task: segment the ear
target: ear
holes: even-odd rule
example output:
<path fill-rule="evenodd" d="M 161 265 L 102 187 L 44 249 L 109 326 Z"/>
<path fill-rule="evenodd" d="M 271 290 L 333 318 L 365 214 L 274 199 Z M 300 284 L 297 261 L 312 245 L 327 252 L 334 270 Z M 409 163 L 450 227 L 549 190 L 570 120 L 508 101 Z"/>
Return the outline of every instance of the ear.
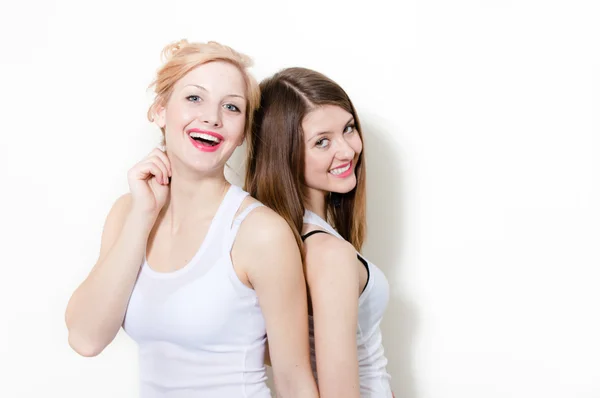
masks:
<path fill-rule="evenodd" d="M 244 130 L 242 135 L 237 144 L 237 147 L 239 147 L 243 145 L 249 132 L 245 130 Z"/>
<path fill-rule="evenodd" d="M 159 128 L 164 129 L 166 124 L 166 109 L 164 105 L 160 104 L 156 104 L 154 114 L 154 122 L 156 123 Z"/>
<path fill-rule="evenodd" d="M 249 133 L 247 131 L 242 137 L 239 142 L 237 146 L 239 147 L 243 145 L 246 141 L 247 137 Z"/>

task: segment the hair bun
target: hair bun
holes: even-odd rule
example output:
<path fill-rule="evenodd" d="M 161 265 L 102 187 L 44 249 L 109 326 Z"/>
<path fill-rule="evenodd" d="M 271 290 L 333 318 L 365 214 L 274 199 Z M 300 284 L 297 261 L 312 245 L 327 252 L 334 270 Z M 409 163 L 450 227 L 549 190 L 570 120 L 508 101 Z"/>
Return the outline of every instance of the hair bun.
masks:
<path fill-rule="evenodd" d="M 171 43 L 164 47 L 162 51 L 161 56 L 163 62 L 167 62 L 177 55 L 181 50 L 189 45 L 188 39 L 181 39 L 181 40 Z"/>
<path fill-rule="evenodd" d="M 253 62 L 252 58 L 244 54 L 237 51 L 230 47 L 215 41 L 208 41 L 205 45 L 207 49 L 211 52 L 219 53 L 224 51 L 228 53 L 242 65 L 247 68 L 253 67 Z"/>

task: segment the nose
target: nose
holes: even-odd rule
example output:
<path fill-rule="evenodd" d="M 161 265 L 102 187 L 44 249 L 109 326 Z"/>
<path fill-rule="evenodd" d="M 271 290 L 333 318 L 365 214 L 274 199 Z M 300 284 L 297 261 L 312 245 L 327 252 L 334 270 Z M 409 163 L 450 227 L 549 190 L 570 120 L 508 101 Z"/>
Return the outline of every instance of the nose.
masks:
<path fill-rule="evenodd" d="M 214 106 L 206 106 L 203 110 L 202 115 L 201 113 L 200 119 L 202 123 L 211 127 L 221 127 L 222 122 L 221 117 L 220 107 Z"/>
<path fill-rule="evenodd" d="M 354 150 L 344 138 L 341 138 L 337 140 L 338 144 L 337 157 L 341 160 L 345 161 L 346 160 L 352 160 L 354 157 L 356 152 Z"/>

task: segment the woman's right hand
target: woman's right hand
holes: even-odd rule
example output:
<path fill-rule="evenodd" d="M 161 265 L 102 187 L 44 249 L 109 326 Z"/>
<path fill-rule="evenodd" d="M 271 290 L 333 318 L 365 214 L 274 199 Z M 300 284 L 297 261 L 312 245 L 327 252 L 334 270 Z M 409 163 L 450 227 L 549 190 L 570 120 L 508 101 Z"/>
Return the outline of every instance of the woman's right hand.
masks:
<path fill-rule="evenodd" d="M 165 204 L 169 193 L 169 178 L 172 174 L 170 162 L 165 152 L 157 148 L 128 171 L 128 182 L 132 197 L 132 210 L 146 214 L 157 216 L 160 211 Z"/>

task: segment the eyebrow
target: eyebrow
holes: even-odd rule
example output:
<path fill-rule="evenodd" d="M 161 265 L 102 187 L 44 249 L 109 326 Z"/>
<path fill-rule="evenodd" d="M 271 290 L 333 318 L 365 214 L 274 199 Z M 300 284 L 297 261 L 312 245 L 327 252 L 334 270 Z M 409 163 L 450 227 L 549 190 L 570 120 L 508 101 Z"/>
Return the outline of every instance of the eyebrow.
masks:
<path fill-rule="evenodd" d="M 203 91 L 208 92 L 208 90 L 204 87 L 200 85 L 194 84 L 189 84 L 183 87 L 193 86 Z M 245 100 L 245 98 L 243 95 L 237 94 L 229 94 L 224 97 L 237 97 L 242 99 Z"/>
<path fill-rule="evenodd" d="M 331 133 L 330 131 L 322 131 L 324 132 L 320 132 L 314 135 L 309 139 L 306 141 L 310 141 L 313 140 L 313 139 L 326 134 Z M 347 122 L 344 126 L 344 128 L 354 122 L 354 117 L 352 116 Z"/>

